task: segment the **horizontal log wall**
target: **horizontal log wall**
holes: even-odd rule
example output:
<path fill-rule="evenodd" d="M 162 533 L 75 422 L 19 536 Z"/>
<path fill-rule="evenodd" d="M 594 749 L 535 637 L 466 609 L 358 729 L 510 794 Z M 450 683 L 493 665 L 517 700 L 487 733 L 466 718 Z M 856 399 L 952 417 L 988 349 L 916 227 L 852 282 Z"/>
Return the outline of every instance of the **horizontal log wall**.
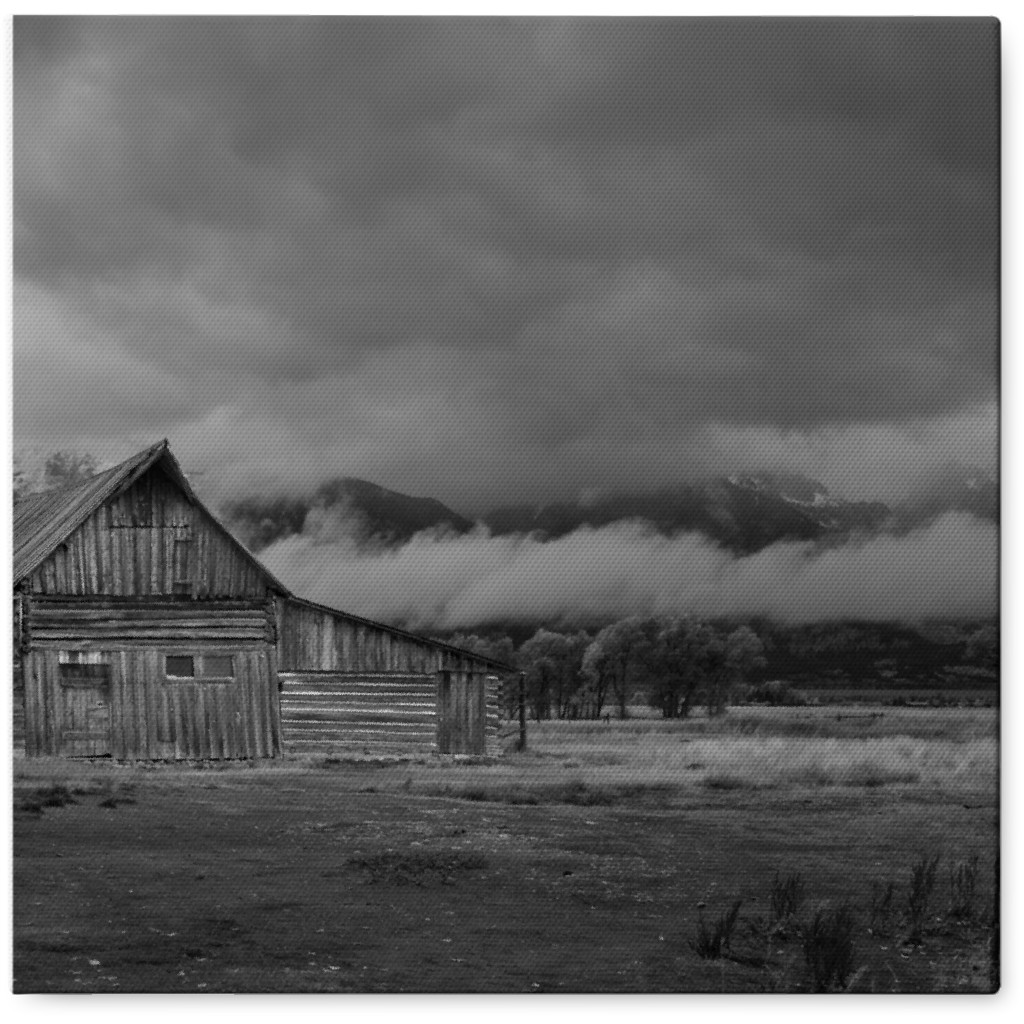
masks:
<path fill-rule="evenodd" d="M 205 510 L 190 504 L 181 489 L 156 466 L 133 485 L 99 509 L 29 576 L 30 591 L 38 594 L 117 595 L 181 595 L 195 597 L 266 597 L 270 584 L 264 572 Z M 176 540 L 184 542 L 175 553 Z"/>
<path fill-rule="evenodd" d="M 194 645 L 200 639 L 206 646 L 221 645 L 228 647 L 274 642 L 276 627 L 272 604 L 240 601 L 88 598 L 35 596 L 25 599 L 24 623 L 32 646 L 63 649 L 122 648 L 157 645 L 173 647 Z"/>
<path fill-rule="evenodd" d="M 436 677 L 432 674 L 362 673 L 281 673 L 281 717 L 285 748 L 291 754 L 313 749 L 365 747 L 430 751 L 435 749 L 437 725 Z"/>
<path fill-rule="evenodd" d="M 223 682 L 166 679 L 163 653 L 154 649 L 112 650 L 102 652 L 104 662 L 110 665 L 110 753 L 120 759 L 204 759 L 272 757 L 281 753 L 280 721 L 274 650 L 266 647 L 233 651 L 234 679 Z M 58 650 L 35 650 L 25 655 L 25 752 L 32 756 L 62 754 L 63 704 L 60 667 L 61 655 Z M 203 650 L 202 644 L 193 644 L 195 651 Z"/>

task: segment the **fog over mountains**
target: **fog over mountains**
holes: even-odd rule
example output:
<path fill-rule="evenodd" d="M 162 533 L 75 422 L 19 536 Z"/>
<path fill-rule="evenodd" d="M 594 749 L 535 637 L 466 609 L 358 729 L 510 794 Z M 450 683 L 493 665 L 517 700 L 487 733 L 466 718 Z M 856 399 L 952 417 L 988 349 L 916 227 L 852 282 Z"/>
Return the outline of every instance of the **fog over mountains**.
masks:
<path fill-rule="evenodd" d="M 721 477 L 640 493 L 589 494 L 575 503 L 499 506 L 474 521 L 432 498 L 405 495 L 356 478 L 339 478 L 323 484 L 308 498 L 247 499 L 230 503 L 221 509 L 228 524 L 253 550 L 260 550 L 277 541 L 306 532 L 325 540 L 325 524 L 331 522 L 355 540 L 380 548 L 401 545 L 425 530 L 460 536 L 483 526 L 491 536 L 530 535 L 541 542 L 563 537 L 582 527 L 599 528 L 624 520 L 642 520 L 664 536 L 696 531 L 730 552 L 749 555 L 780 541 L 819 541 L 833 544 L 883 533 L 904 534 L 948 512 L 963 512 L 997 524 L 999 516 L 998 484 L 983 470 L 951 464 L 921 480 L 912 495 L 898 504 L 838 498 L 819 482 L 794 474 L 758 473 Z"/>
<path fill-rule="evenodd" d="M 460 629 L 509 622 L 588 626 L 630 615 L 690 613 L 706 617 L 765 618 L 788 624 L 846 619 L 916 622 L 931 618 L 974 618 L 994 615 L 998 607 L 998 489 L 995 480 L 978 470 L 951 467 L 920 481 L 911 498 L 896 505 L 836 498 L 815 481 L 787 475 L 755 474 L 717 478 L 646 493 L 590 495 L 578 503 L 493 509 L 474 522 L 431 498 L 412 498 L 354 478 L 331 481 L 306 499 L 246 500 L 222 509 L 229 524 L 285 583 L 316 600 L 417 629 Z"/>

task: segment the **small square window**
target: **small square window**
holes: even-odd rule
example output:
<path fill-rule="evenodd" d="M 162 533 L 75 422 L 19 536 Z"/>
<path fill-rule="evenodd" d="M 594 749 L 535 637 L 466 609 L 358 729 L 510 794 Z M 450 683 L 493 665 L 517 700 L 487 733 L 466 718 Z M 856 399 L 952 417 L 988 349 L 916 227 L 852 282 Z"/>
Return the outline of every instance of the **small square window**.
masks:
<path fill-rule="evenodd" d="M 177 656 L 167 655 L 165 669 L 167 677 L 182 678 L 193 678 L 195 675 L 194 660 L 192 656 Z"/>
<path fill-rule="evenodd" d="M 206 677 L 233 678 L 233 663 L 231 655 L 203 655 L 202 675 Z"/>

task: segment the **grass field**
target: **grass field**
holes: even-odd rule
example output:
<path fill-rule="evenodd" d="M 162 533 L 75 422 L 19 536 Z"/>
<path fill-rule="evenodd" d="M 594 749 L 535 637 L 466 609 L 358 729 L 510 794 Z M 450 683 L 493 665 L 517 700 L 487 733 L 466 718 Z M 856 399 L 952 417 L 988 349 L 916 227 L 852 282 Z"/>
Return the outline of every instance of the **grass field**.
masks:
<path fill-rule="evenodd" d="M 529 750 L 498 759 L 314 757 L 257 765 L 121 765 L 103 761 L 16 760 L 14 767 L 14 985 L 17 992 L 84 991 L 482 991 L 486 992 L 801 991 L 822 987 L 881 992 L 990 991 L 994 983 L 993 891 L 998 829 L 996 712 L 986 709 L 838 708 L 734 709 L 719 720 L 531 723 Z"/>

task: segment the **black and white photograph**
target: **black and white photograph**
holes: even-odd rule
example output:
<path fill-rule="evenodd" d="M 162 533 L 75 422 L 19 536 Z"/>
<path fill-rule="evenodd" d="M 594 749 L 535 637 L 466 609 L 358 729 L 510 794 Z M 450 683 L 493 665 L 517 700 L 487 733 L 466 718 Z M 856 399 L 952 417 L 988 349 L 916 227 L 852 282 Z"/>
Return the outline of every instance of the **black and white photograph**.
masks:
<path fill-rule="evenodd" d="M 983 994 L 1000 991 L 1000 279 L 1001 23 L 996 17 L 810 17 L 482 14 L 460 15 L 17 15 L 9 19 L 11 208 L 10 424 L 12 990 L 16 993 Z"/>

